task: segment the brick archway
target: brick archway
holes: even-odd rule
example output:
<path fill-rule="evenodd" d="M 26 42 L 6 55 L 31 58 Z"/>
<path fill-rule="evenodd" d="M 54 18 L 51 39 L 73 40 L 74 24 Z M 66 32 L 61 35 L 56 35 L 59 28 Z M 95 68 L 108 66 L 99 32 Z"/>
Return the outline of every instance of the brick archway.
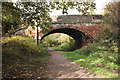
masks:
<path fill-rule="evenodd" d="M 63 33 L 68 35 L 74 39 L 75 41 L 75 46 L 74 50 L 77 49 L 81 48 L 83 45 L 87 40 L 88 39 L 90 38 L 82 32 L 76 29 L 72 28 L 57 28 L 59 29 L 55 29 L 50 31 L 46 34 L 42 36 L 41 40 L 42 40 L 47 36 L 54 33 Z"/>

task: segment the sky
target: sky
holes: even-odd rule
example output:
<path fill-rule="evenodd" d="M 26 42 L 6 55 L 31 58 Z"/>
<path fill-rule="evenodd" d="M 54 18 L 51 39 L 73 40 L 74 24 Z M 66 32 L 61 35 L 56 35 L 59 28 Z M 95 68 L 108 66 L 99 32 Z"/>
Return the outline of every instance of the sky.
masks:
<path fill-rule="evenodd" d="M 104 10 L 105 4 L 106 4 L 112 0 L 95 0 L 96 6 L 95 14 L 96 13 L 97 14 L 101 14 Z M 59 10 L 53 10 L 51 14 L 50 12 L 50 15 L 63 15 L 61 10 L 57 11 Z M 69 15 L 76 14 L 81 14 L 76 10 L 69 10 L 68 13 Z"/>
<path fill-rule="evenodd" d="M 96 10 L 97 8 L 96 13 L 97 14 L 99 14 L 103 12 L 104 10 L 105 5 L 109 2 L 111 2 L 111 0 L 95 0 L 96 6 Z"/>
<path fill-rule="evenodd" d="M 95 0 L 96 6 L 95 14 L 96 13 L 97 14 L 101 14 L 104 10 L 105 4 L 106 4 L 112 0 Z M 51 12 L 50 15 L 63 15 L 62 12 L 62 10 L 52 10 L 52 14 Z M 77 14 L 81 14 L 76 10 L 68 10 L 68 14 L 70 15 L 75 14 L 73 15 Z M 16 2 L 18 0 L 13 0 L 11 1 Z"/>

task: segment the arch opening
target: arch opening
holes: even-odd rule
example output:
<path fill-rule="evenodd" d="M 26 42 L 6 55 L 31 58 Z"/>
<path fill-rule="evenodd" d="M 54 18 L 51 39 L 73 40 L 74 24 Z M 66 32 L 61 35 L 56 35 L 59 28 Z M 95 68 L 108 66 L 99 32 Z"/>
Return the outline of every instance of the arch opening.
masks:
<path fill-rule="evenodd" d="M 70 51 L 68 50 L 73 50 L 75 46 L 74 43 L 75 45 L 75 40 L 73 38 L 66 34 L 62 33 L 54 33 L 52 34 L 51 34 L 47 36 L 43 39 L 43 43 L 48 45 L 48 47 L 52 47 L 53 49 L 60 50 L 65 50 Z"/>
<path fill-rule="evenodd" d="M 73 50 L 75 50 L 81 48 L 83 45 L 85 41 L 86 43 L 87 38 L 88 39 L 90 38 L 82 32 L 73 28 L 58 28 L 60 29 L 55 29 L 42 36 L 41 41 L 47 36 L 54 33 L 63 33 L 68 35 L 74 39 L 75 41 L 75 46 Z"/>

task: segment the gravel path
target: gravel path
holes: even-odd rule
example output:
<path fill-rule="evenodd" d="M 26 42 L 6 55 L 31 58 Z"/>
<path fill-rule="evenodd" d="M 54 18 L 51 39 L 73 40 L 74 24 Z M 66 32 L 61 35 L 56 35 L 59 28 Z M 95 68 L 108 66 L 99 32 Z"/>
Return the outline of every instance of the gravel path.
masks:
<path fill-rule="evenodd" d="M 51 55 L 49 61 L 48 69 L 49 69 L 48 73 L 48 77 L 51 78 L 97 78 L 99 77 L 94 74 L 90 72 L 82 67 L 81 67 L 77 64 L 73 62 L 72 62 L 65 57 L 63 57 L 65 56 L 59 53 L 62 51 L 57 51 L 50 49 L 49 50 L 49 54 Z"/>

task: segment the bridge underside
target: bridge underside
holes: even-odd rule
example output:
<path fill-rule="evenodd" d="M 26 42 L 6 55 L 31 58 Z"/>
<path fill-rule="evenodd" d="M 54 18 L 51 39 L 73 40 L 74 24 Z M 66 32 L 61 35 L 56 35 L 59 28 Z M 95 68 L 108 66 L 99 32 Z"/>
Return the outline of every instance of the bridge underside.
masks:
<path fill-rule="evenodd" d="M 77 30 L 72 28 L 58 28 L 60 29 L 55 29 L 42 36 L 41 40 L 42 40 L 47 36 L 54 33 L 63 33 L 68 35 L 72 37 L 75 41 L 75 46 L 74 50 L 78 49 L 82 47 L 84 42 L 86 42 L 87 39 L 89 39 L 89 37 L 80 31 Z"/>

